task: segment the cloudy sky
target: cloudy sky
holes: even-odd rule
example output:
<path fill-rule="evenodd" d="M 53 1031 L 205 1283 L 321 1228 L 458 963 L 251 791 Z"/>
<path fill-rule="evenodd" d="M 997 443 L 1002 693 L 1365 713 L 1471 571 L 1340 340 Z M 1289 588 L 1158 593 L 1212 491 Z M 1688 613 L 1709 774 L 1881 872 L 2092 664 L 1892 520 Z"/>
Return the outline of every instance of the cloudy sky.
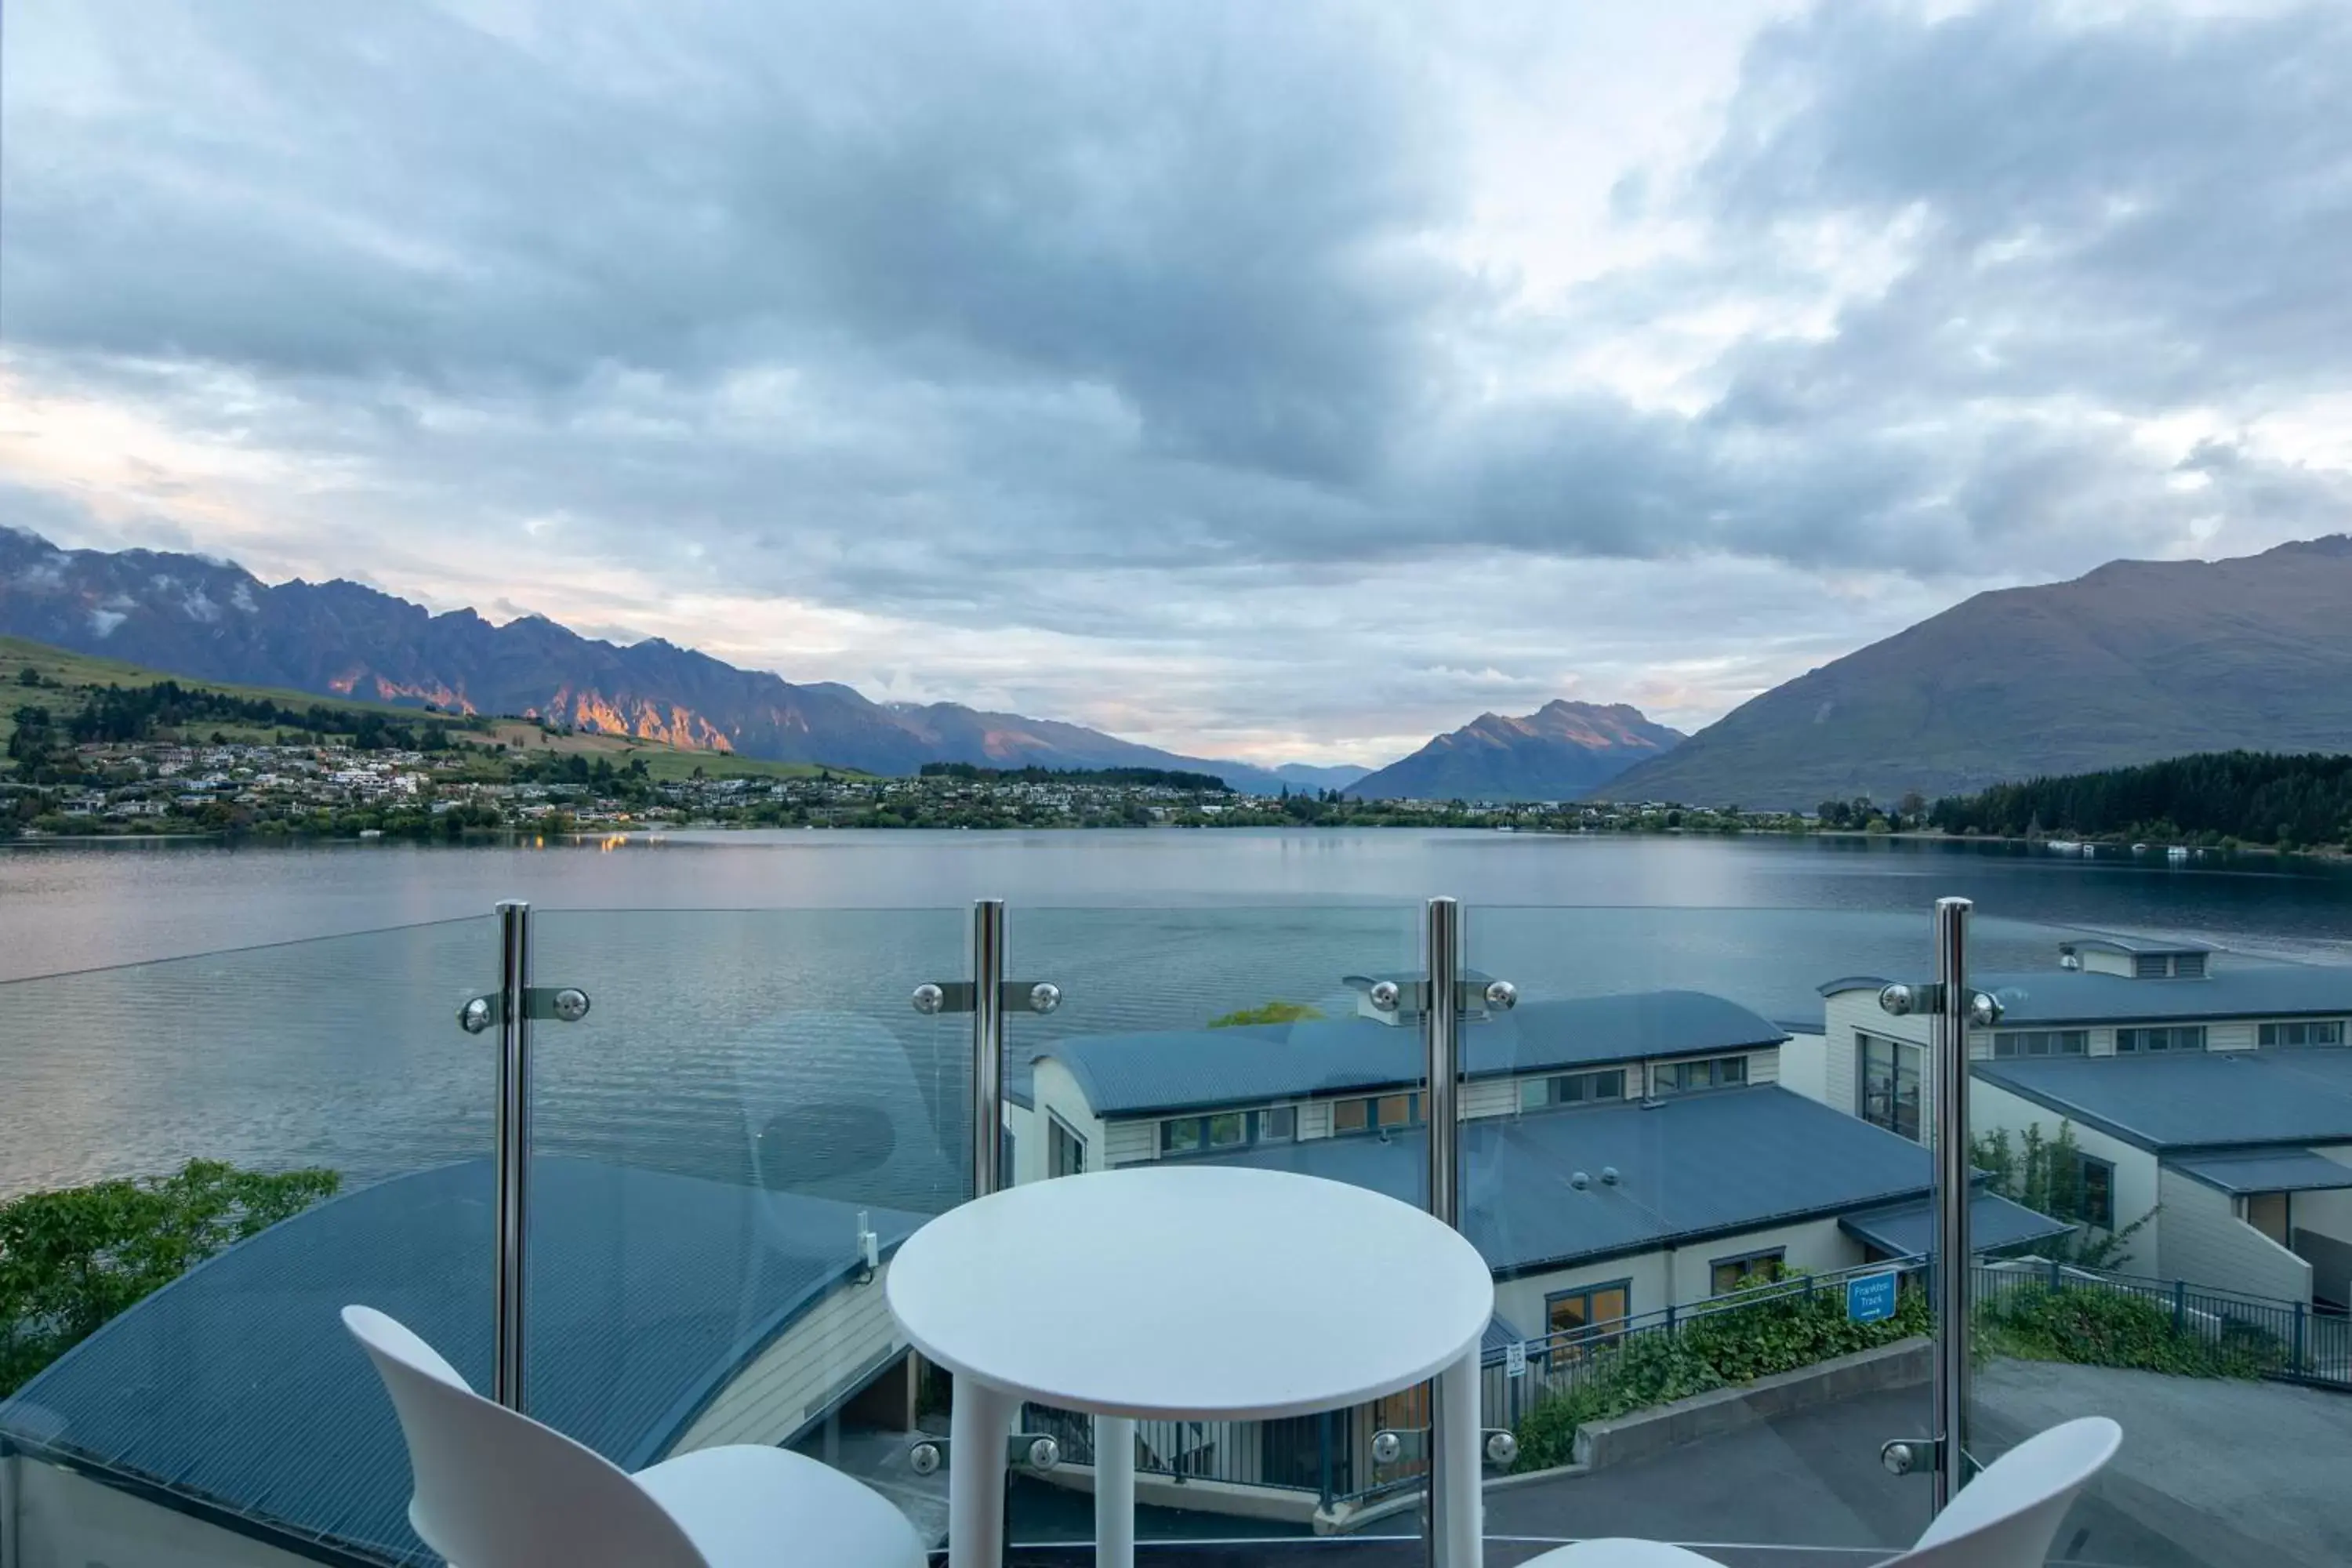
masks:
<path fill-rule="evenodd" d="M 352 576 L 443 608 L 544 614 L 621 641 L 656 634 L 792 678 L 1075 719 L 1197 754 L 1379 761 L 1487 709 L 1523 712 L 1555 696 L 1628 701 L 1689 729 L 1778 681 L 1990 586 L 2071 576 L 2111 557 L 2239 554 L 2352 520 L 2352 6 L 2283 5 L 1482 0 L 1473 5 L 864 0 L 8 0 L 0 67 L 0 518 L 74 545 L 201 549 L 277 578 Z"/>

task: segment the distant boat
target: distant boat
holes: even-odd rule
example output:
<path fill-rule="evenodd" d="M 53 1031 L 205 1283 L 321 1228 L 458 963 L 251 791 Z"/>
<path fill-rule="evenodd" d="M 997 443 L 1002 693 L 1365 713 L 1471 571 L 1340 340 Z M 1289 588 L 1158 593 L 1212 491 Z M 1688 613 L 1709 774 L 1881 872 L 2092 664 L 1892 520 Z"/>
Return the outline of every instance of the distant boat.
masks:
<path fill-rule="evenodd" d="M 2069 839 L 2049 839 L 2046 846 L 2053 852 L 2062 854 L 2079 854 L 2087 847 L 2080 842 Z"/>
<path fill-rule="evenodd" d="M 2167 851 L 2168 860 L 2175 862 L 2184 862 L 2191 858 L 2193 851 L 2187 847 L 2175 845 L 2168 847 Z"/>
<path fill-rule="evenodd" d="M 2136 843 L 2131 846 L 2132 852 L 2136 855 L 2147 853 L 2151 847 L 2145 843 Z"/>

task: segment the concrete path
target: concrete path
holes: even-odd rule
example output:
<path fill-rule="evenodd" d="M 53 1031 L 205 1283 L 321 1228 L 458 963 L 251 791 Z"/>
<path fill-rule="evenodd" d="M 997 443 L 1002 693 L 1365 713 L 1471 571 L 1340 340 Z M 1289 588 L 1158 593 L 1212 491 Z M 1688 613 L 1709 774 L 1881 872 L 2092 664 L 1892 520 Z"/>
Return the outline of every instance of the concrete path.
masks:
<path fill-rule="evenodd" d="M 2106 1479 L 2075 1506 L 2053 1549 L 2054 1561 L 2110 1568 L 2337 1568 L 2352 1557 L 2352 1398 L 2271 1384 L 2188 1380 L 2067 1366 L 1995 1364 L 1978 1379 L 1979 1445 L 2000 1452 L 2020 1436 L 2079 1414 L 2110 1414 L 2126 1427 L 2126 1447 Z M 1873 1563 L 1910 1544 L 1927 1521 L 1927 1479 L 1888 1476 L 1876 1460 L 1883 1440 L 1928 1431 L 1930 1413 L 1926 1387 L 1868 1394 L 1697 1442 L 1656 1458 L 1579 1477 L 1489 1492 L 1489 1535 L 1563 1539 L 1621 1534 L 1685 1542 L 1735 1566 L 1822 1562 Z M 1521 1560 L 1508 1549 L 1489 1554 L 1490 1568 Z"/>
<path fill-rule="evenodd" d="M 2193 1379 L 2093 1367 L 1997 1361 L 1976 1376 L 1979 1458 L 1990 1458 L 2023 1436 L 2078 1415 L 2109 1415 L 2125 1428 L 2124 1447 L 2095 1489 L 2095 1500 L 2138 1520 L 2199 1568 L 2336 1568 L 2352 1561 L 2352 1395 L 2270 1383 Z M 2058 1554 L 2067 1555 L 2068 1535 L 2062 1531 Z M 2103 1561 L 2137 1563 L 2141 1559 L 2109 1557 Z"/>

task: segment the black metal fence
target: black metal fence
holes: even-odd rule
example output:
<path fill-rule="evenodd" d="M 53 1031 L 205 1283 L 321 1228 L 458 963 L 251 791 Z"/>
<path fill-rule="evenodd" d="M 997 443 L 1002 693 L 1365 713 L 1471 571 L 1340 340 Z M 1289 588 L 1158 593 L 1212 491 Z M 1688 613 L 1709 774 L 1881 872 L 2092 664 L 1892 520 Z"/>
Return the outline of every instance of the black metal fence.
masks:
<path fill-rule="evenodd" d="M 2209 1352 L 2216 1364 L 2276 1380 L 2352 1390 L 2352 1320 L 2337 1312 L 2315 1310 L 2308 1304 L 2171 1280 L 2080 1268 L 2054 1260 L 2027 1259 L 1977 1267 L 1973 1297 L 1979 1321 L 2015 1314 L 2022 1308 L 2072 1292 L 2086 1292 L 2138 1302 L 2147 1310 L 2149 1320 L 2166 1321 L 2174 1338 Z"/>

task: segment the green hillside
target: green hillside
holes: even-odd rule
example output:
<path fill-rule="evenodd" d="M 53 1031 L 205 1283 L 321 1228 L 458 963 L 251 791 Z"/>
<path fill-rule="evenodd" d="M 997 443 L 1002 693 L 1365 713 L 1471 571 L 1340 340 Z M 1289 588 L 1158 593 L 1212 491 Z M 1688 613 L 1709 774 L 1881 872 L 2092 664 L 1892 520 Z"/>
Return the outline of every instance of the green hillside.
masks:
<path fill-rule="evenodd" d="M 612 735 L 557 730 L 532 721 L 437 714 L 408 707 L 182 677 L 19 638 L 0 637 L 0 749 L 16 730 L 15 711 L 29 705 L 62 716 L 82 710 L 94 694 L 110 687 L 131 691 L 170 681 L 184 691 L 213 694 L 242 702 L 261 702 L 306 715 L 322 712 L 349 727 L 326 731 L 321 739 L 355 732 L 367 717 L 413 729 L 439 728 L 453 740 L 536 755 L 581 753 L 610 759 L 617 768 L 639 758 L 656 781 L 685 780 L 699 769 L 707 778 L 803 778 L 827 772 L 845 777 L 866 776 L 814 763 L 769 762 Z M 174 738 L 205 740 L 216 733 L 232 742 L 269 742 L 279 732 L 275 725 L 205 721 L 187 727 L 194 734 Z"/>
<path fill-rule="evenodd" d="M 2280 755 L 2235 752 L 2187 756 L 2137 767 L 1999 785 L 1975 795 L 1937 800 L 1930 819 L 1944 832 L 2021 836 L 2038 831 L 2072 837 L 2118 837 L 2158 843 L 2240 841 L 2284 847 L 2352 844 L 2352 755 Z"/>
<path fill-rule="evenodd" d="M 214 693 L 243 701 L 267 701 L 299 711 L 317 708 L 351 716 L 354 727 L 362 712 L 405 723 L 436 722 L 460 728 L 466 722 L 381 703 L 322 698 L 314 694 L 288 689 L 250 687 L 178 677 L 122 662 L 81 654 L 19 638 L 0 636 L 0 745 L 14 730 L 14 710 L 28 705 L 63 712 L 80 709 L 90 691 L 107 687 L 141 688 L 169 680 L 188 690 Z M 24 674 L 28 668 L 40 678 L 38 686 L 25 682 Z"/>
<path fill-rule="evenodd" d="M 2114 562 L 2072 582 L 1991 591 L 1756 697 L 1664 755 L 1625 773 L 1599 792 L 1612 799 L 1806 808 L 1826 798 L 1961 795 L 2026 779 L 2092 773 L 2205 752 L 2343 753 L 2352 745 L 2352 538 L 2334 536 L 2223 561 Z"/>

